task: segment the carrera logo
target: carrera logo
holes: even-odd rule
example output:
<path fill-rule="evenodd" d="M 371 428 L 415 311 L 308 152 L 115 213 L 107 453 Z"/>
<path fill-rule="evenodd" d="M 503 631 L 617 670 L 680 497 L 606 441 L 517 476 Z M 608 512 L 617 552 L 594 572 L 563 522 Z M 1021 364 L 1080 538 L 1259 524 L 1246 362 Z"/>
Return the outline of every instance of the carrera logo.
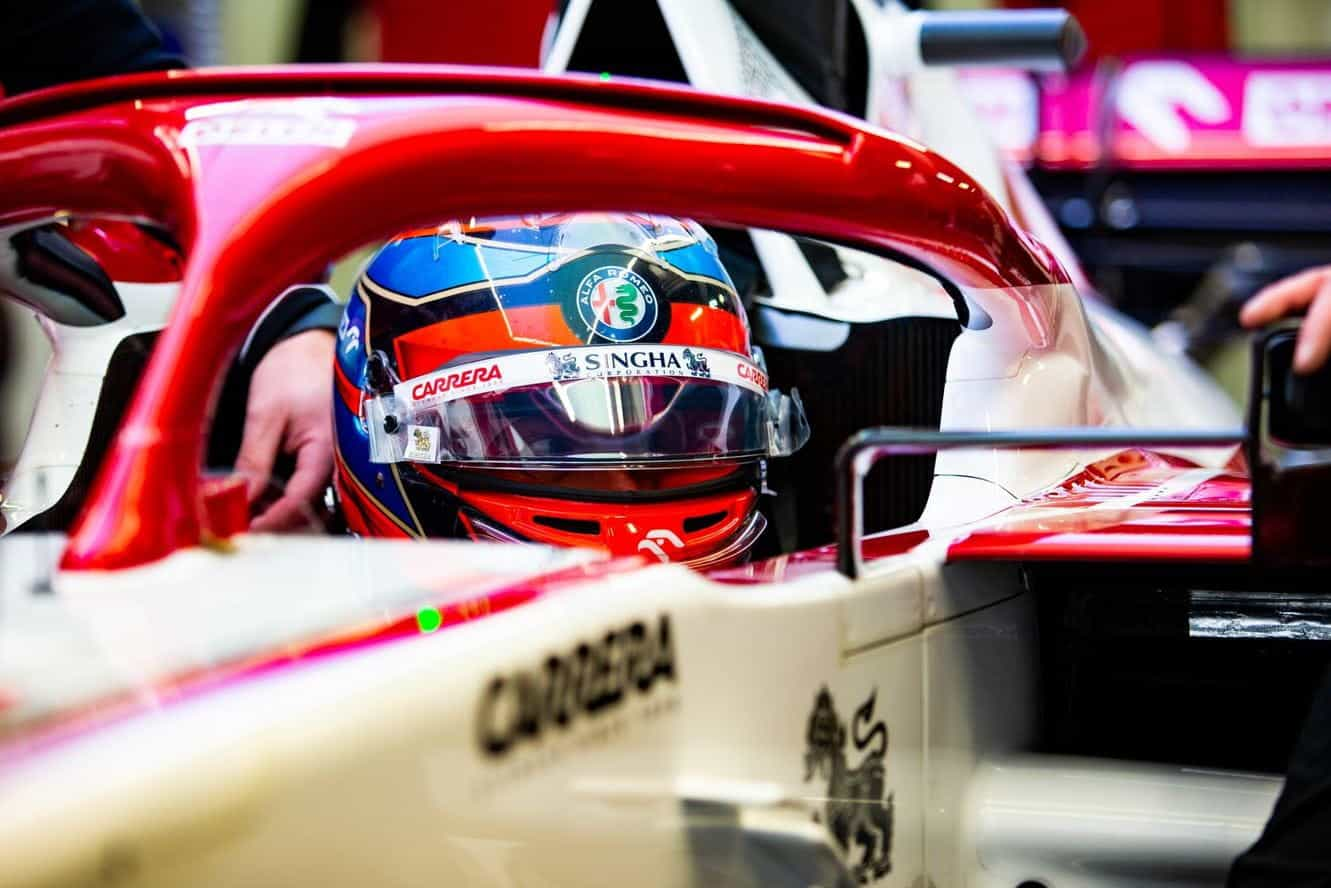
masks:
<path fill-rule="evenodd" d="M 502 371 L 497 363 L 486 367 L 473 368 L 460 373 L 456 372 L 438 376 L 420 383 L 412 388 L 411 395 L 414 400 L 421 400 L 443 394 L 455 389 L 491 381 L 502 380 Z"/>
<path fill-rule="evenodd" d="M 636 621 L 593 640 L 581 642 L 566 653 L 548 656 L 540 666 L 491 679 L 481 697 L 477 713 L 477 739 L 483 754 L 498 759 L 523 741 L 535 741 L 551 730 L 566 731 L 579 721 L 604 715 L 622 705 L 628 698 L 647 695 L 658 680 L 675 682 L 674 654 L 669 615 L 659 616 L 655 631 L 645 621 Z"/>
<path fill-rule="evenodd" d="M 737 362 L 737 375 L 742 379 L 749 380 L 765 391 L 768 389 L 768 380 L 767 376 L 756 368 L 744 362 Z"/>

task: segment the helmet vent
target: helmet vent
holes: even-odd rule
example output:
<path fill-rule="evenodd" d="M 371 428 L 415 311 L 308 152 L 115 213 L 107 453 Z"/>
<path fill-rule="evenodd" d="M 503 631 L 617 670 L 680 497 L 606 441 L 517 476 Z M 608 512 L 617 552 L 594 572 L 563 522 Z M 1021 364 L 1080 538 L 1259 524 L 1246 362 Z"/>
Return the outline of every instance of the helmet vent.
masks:
<path fill-rule="evenodd" d="M 571 533 L 594 536 L 600 534 L 600 522 L 593 520 L 583 520 L 541 515 L 534 515 L 532 519 L 535 523 L 557 530 Z"/>
<path fill-rule="evenodd" d="M 699 531 L 712 526 L 722 521 L 726 516 L 728 512 L 722 511 L 685 518 L 683 522 L 683 530 L 687 533 L 691 533 Z"/>

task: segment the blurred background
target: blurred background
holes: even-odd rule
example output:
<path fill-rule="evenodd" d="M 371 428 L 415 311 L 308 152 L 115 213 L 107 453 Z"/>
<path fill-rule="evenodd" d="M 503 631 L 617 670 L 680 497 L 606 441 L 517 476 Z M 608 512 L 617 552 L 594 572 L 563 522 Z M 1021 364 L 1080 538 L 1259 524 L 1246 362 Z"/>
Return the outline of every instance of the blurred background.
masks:
<path fill-rule="evenodd" d="M 372 60 L 536 65 L 542 31 L 555 0 L 495 0 L 481 5 L 449 0 L 142 0 L 142 6 L 194 64 L 262 64 L 297 61 Z M 1331 3 L 1326 0 L 1071 0 L 1062 4 L 1032 0 L 935 0 L 913 6 L 936 9 L 1064 7 L 1076 14 L 1090 36 L 1093 57 L 1144 51 L 1228 51 L 1268 55 L 1319 54 L 1331 47 Z"/>

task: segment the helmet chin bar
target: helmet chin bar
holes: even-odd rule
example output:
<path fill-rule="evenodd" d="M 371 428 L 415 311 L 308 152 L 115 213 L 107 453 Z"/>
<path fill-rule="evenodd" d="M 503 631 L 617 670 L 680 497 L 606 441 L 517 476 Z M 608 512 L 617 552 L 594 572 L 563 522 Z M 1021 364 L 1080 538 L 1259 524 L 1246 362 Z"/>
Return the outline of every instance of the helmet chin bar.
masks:
<path fill-rule="evenodd" d="M 768 522 L 762 514 L 755 509 L 742 526 L 725 544 L 711 552 L 686 559 L 675 560 L 669 557 L 669 545 L 665 537 L 653 537 L 654 531 L 647 531 L 638 545 L 638 551 L 646 557 L 655 558 L 664 563 L 676 563 L 698 570 L 732 566 L 741 562 L 766 529 Z M 473 539 L 480 541 L 510 543 L 540 543 L 540 540 L 529 540 L 490 520 L 473 509 L 464 509 L 463 513 Z"/>
<path fill-rule="evenodd" d="M 754 511 L 742 529 L 726 545 L 711 553 L 678 562 L 694 569 L 706 569 L 731 566 L 739 562 L 748 552 L 761 536 L 767 527 L 767 520 L 760 512 Z"/>

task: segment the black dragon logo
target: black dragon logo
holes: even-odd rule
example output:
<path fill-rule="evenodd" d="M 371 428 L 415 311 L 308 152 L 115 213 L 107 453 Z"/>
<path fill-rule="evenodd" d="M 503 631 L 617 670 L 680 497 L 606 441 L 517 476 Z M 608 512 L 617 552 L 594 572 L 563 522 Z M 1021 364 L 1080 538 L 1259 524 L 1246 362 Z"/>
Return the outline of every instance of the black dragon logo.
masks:
<path fill-rule="evenodd" d="M 697 376 L 710 378 L 711 374 L 710 368 L 706 356 L 701 352 L 695 352 L 687 348 L 683 352 L 683 358 L 686 366 L 690 372 Z"/>
<path fill-rule="evenodd" d="M 852 723 L 851 737 L 856 752 L 865 754 L 858 766 L 849 766 L 845 748 L 847 730 L 836 711 L 831 694 L 825 685 L 818 694 L 807 727 L 806 782 L 817 776 L 827 779 L 825 823 L 838 844 L 852 862 L 854 876 L 862 885 L 879 879 L 890 873 L 894 810 L 892 794 L 885 796 L 885 756 L 888 744 L 887 730 L 884 721 L 873 719 L 877 690 L 856 710 Z M 859 845 L 858 861 L 851 845 Z"/>
<path fill-rule="evenodd" d="M 546 358 L 547 367 L 553 380 L 560 381 L 577 377 L 580 371 L 576 355 L 567 353 L 559 354 L 549 351 Z"/>

